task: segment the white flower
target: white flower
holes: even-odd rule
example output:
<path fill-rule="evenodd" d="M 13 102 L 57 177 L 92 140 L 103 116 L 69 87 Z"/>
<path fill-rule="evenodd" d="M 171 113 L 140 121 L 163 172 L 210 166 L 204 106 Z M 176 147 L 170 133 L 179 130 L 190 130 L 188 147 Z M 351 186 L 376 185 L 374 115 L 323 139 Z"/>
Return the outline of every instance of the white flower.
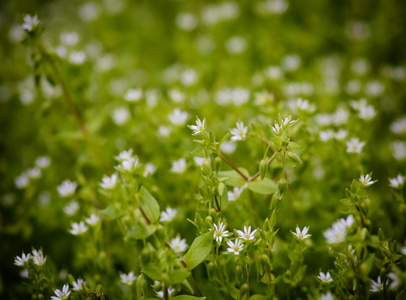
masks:
<path fill-rule="evenodd" d="M 406 142 L 404 142 L 397 140 L 392 143 L 392 149 L 393 155 L 395 159 L 401 161 L 406 159 Z"/>
<path fill-rule="evenodd" d="M 21 175 L 15 178 L 15 185 L 20 189 L 26 188 L 29 184 L 29 178 L 26 173 L 22 173 Z"/>
<path fill-rule="evenodd" d="M 297 225 L 296 229 L 296 233 L 292 232 L 292 234 L 296 236 L 299 240 L 303 240 L 310 237 L 311 235 L 312 234 L 307 234 L 308 230 L 309 229 L 305 226 L 302 231 L 301 231 L 299 227 Z"/>
<path fill-rule="evenodd" d="M 282 119 L 282 121 L 280 125 L 282 127 L 287 127 L 292 125 L 296 123 L 297 121 L 298 123 L 298 119 L 296 120 L 291 120 L 291 115 L 290 115 L 284 119 Z"/>
<path fill-rule="evenodd" d="M 366 120 L 371 120 L 376 114 L 376 112 L 373 106 L 361 106 L 359 112 L 359 117 Z"/>
<path fill-rule="evenodd" d="M 111 114 L 113 121 L 116 125 L 121 126 L 125 124 L 130 118 L 131 116 L 129 110 L 125 107 L 120 107 L 113 110 L 113 112 Z"/>
<path fill-rule="evenodd" d="M 243 191 L 244 191 L 245 187 L 244 186 L 240 188 L 236 187 L 233 188 L 233 191 L 228 191 L 228 200 L 231 201 L 236 201 L 240 196 Z"/>
<path fill-rule="evenodd" d="M 170 247 L 177 253 L 185 252 L 188 246 L 185 240 L 186 239 L 180 239 L 180 237 L 176 237 L 172 239 L 170 243 Z"/>
<path fill-rule="evenodd" d="M 361 175 L 360 180 L 361 183 L 366 187 L 371 185 L 374 184 L 374 181 L 371 181 L 372 179 L 370 174 L 365 174 L 367 175 Z"/>
<path fill-rule="evenodd" d="M 174 161 L 172 165 L 171 170 L 172 172 L 180 174 L 184 173 L 187 167 L 186 162 L 187 161 L 183 158 L 180 159 L 175 161 Z"/>
<path fill-rule="evenodd" d="M 94 226 L 98 223 L 100 218 L 97 215 L 93 214 L 89 217 L 91 218 L 87 218 L 85 219 L 86 223 L 87 223 L 92 226 Z"/>
<path fill-rule="evenodd" d="M 125 160 L 127 160 L 131 158 L 132 158 L 133 150 L 134 149 L 130 149 L 128 150 L 122 151 L 119 155 L 115 157 L 116 160 L 121 162 Z"/>
<path fill-rule="evenodd" d="M 120 171 L 124 171 L 133 172 L 139 165 L 138 157 L 132 157 L 126 160 L 123 160 L 120 165 L 115 168 L 119 169 Z"/>
<path fill-rule="evenodd" d="M 180 110 L 181 109 L 176 108 L 173 112 L 172 114 L 168 115 L 168 117 L 173 125 L 179 126 L 184 125 L 187 120 L 188 116 L 188 113 Z"/>
<path fill-rule="evenodd" d="M 319 139 L 324 142 L 325 142 L 334 138 L 335 136 L 335 134 L 333 130 L 329 129 L 328 130 L 322 131 L 319 132 Z"/>
<path fill-rule="evenodd" d="M 328 292 L 324 294 L 322 294 L 320 295 L 319 300 L 334 300 L 334 296 L 330 293 L 332 292 Z"/>
<path fill-rule="evenodd" d="M 339 131 L 335 133 L 335 138 L 338 140 L 342 141 L 347 137 L 348 133 L 348 131 L 343 129 L 340 129 Z"/>
<path fill-rule="evenodd" d="M 169 207 L 166 210 L 161 212 L 161 216 L 160 220 L 161 222 L 170 221 L 174 219 L 177 213 L 177 210 Z"/>
<path fill-rule="evenodd" d="M 281 64 L 283 68 L 284 69 L 288 71 L 293 71 L 299 68 L 301 64 L 301 59 L 299 55 L 293 54 L 295 55 L 288 55 L 284 57 L 281 63 Z"/>
<path fill-rule="evenodd" d="M 85 62 L 86 58 L 86 53 L 83 51 L 72 51 L 69 56 L 69 62 L 75 65 L 81 65 Z"/>
<path fill-rule="evenodd" d="M 237 238 L 235 241 L 236 242 L 228 241 L 227 242 L 227 243 L 230 248 L 227 248 L 227 251 L 233 253 L 235 254 L 233 255 L 239 255 L 240 251 L 244 250 L 243 249 L 244 243 L 241 243 L 241 240 Z"/>
<path fill-rule="evenodd" d="M 181 74 L 180 79 L 181 83 L 185 86 L 190 86 L 196 83 L 198 79 L 198 76 L 195 70 L 191 69 L 187 69 Z"/>
<path fill-rule="evenodd" d="M 275 125 L 271 128 L 274 134 L 275 133 L 277 135 L 279 135 L 281 132 L 282 128 L 279 124 L 275 122 Z"/>
<path fill-rule="evenodd" d="M 141 100 L 142 98 L 143 91 L 139 88 L 137 89 L 132 89 L 128 90 L 124 97 L 125 100 L 131 102 L 137 102 Z"/>
<path fill-rule="evenodd" d="M 21 257 L 17 256 L 15 260 L 14 264 L 18 266 L 24 266 L 31 258 L 31 254 L 28 254 L 22 253 L 22 256 Z"/>
<path fill-rule="evenodd" d="M 220 150 L 225 153 L 228 154 L 232 154 L 235 150 L 237 145 L 236 144 L 236 143 L 228 141 L 226 141 L 220 146 Z"/>
<path fill-rule="evenodd" d="M 156 171 L 156 166 L 151 163 L 147 163 L 146 165 L 145 163 L 145 168 L 143 174 L 144 177 L 147 177 L 149 175 L 153 175 Z"/>
<path fill-rule="evenodd" d="M 192 31 L 197 25 L 198 24 L 198 20 L 194 14 L 188 13 L 179 13 L 176 18 L 176 22 L 178 27 L 181 29 L 188 31 Z"/>
<path fill-rule="evenodd" d="M 326 239 L 328 244 L 332 244 L 344 242 L 346 237 L 347 233 L 346 227 L 340 222 L 335 222 L 332 226 L 332 228 L 327 229 L 323 234 Z"/>
<path fill-rule="evenodd" d="M 64 284 L 62 291 L 58 289 L 57 288 L 54 292 L 56 296 L 51 296 L 51 299 L 56 300 L 65 300 L 69 298 L 71 292 L 69 290 L 69 286 L 67 283 L 65 286 Z"/>
<path fill-rule="evenodd" d="M 392 283 L 390 285 L 390 289 L 394 290 L 398 288 L 399 287 L 401 283 L 401 278 L 400 280 L 401 272 L 399 275 L 399 270 L 398 272 L 396 268 L 394 268 L 393 271 L 388 274 L 388 279 L 389 277 L 392 281 Z"/>
<path fill-rule="evenodd" d="M 62 43 L 63 44 L 70 46 L 76 45 L 79 41 L 79 36 L 77 32 L 65 32 L 60 34 L 60 40 Z"/>
<path fill-rule="evenodd" d="M 333 117 L 333 123 L 338 126 L 340 125 L 347 124 L 349 115 L 349 113 L 347 110 L 340 108 L 339 108 L 332 117 Z"/>
<path fill-rule="evenodd" d="M 29 16 L 31 15 L 26 15 L 24 18 L 24 22 L 22 26 L 23 28 L 30 32 L 31 31 L 40 23 L 40 20 L 39 20 L 37 15 L 36 15 L 33 17 Z"/>
<path fill-rule="evenodd" d="M 160 126 L 158 129 L 158 135 L 162 137 L 168 137 L 170 135 L 171 129 L 169 126 Z"/>
<path fill-rule="evenodd" d="M 271 102 L 273 102 L 275 97 L 274 94 L 267 92 L 269 91 L 263 90 L 265 91 L 255 93 L 255 95 L 254 104 L 259 106 L 261 105 L 265 105 Z"/>
<path fill-rule="evenodd" d="M 248 241 L 251 241 L 255 239 L 255 234 L 257 230 L 257 229 L 251 232 L 251 227 L 250 225 L 247 229 L 247 226 L 244 226 L 244 232 L 240 231 L 242 230 L 237 230 L 237 232 L 241 239 Z"/>
<path fill-rule="evenodd" d="M 196 125 L 188 125 L 189 128 L 194 131 L 193 132 L 192 135 L 196 135 L 204 132 L 206 127 L 205 126 L 205 120 L 204 118 L 202 122 L 199 118 L 197 118 L 196 123 Z"/>
<path fill-rule="evenodd" d="M 34 249 L 32 252 L 32 257 L 34 264 L 40 266 L 44 265 L 46 261 L 46 257 L 44 257 L 42 250 L 38 250 L 38 251 Z"/>
<path fill-rule="evenodd" d="M 157 292 L 157 296 L 163 298 L 164 296 L 164 292 L 162 291 L 157 291 L 156 294 Z M 176 289 L 170 288 L 167 289 L 169 295 L 171 295 L 175 290 Z"/>
<path fill-rule="evenodd" d="M 51 159 L 47 156 L 40 156 L 42 157 L 38 157 L 35 162 L 36 166 L 37 166 L 42 169 L 46 168 L 50 165 L 51 161 Z"/>
<path fill-rule="evenodd" d="M 230 140 L 237 141 L 245 140 L 248 129 L 248 127 L 244 127 L 244 126 L 243 122 L 237 122 L 236 125 L 237 128 L 233 128 L 231 131 L 232 136 Z"/>
<path fill-rule="evenodd" d="M 212 238 L 216 239 L 217 243 L 220 245 L 223 237 L 227 237 L 228 235 L 228 231 L 225 230 L 225 224 L 222 223 L 224 222 L 220 222 L 218 227 L 216 224 L 212 224 L 214 225 L 214 237 Z"/>
<path fill-rule="evenodd" d="M 319 276 L 317 276 L 318 279 L 324 283 L 329 283 L 333 281 L 333 280 L 330 275 L 328 271 L 325 275 L 323 272 L 320 272 Z"/>
<path fill-rule="evenodd" d="M 127 276 L 127 274 L 122 274 L 120 275 L 121 281 L 122 283 L 127 285 L 130 286 L 131 286 L 136 279 L 137 278 L 134 274 L 133 272 L 129 272 Z"/>
<path fill-rule="evenodd" d="M 78 225 L 78 223 L 74 223 L 72 224 L 72 228 L 69 232 L 74 235 L 80 235 L 84 233 L 88 230 L 88 228 L 82 220 Z"/>
<path fill-rule="evenodd" d="M 353 216 L 354 215 L 350 215 L 346 218 L 348 219 L 341 218 L 339 221 L 344 227 L 348 229 L 349 228 L 351 227 L 355 220 Z"/>
<path fill-rule="evenodd" d="M 171 100 L 176 103 L 180 103 L 180 102 L 184 101 L 185 97 L 185 94 L 178 90 L 175 89 L 168 91 L 168 95 Z"/>
<path fill-rule="evenodd" d="M 77 183 L 76 182 L 72 182 L 69 180 L 65 180 L 62 184 L 57 187 L 57 190 L 60 196 L 63 197 L 67 197 L 74 194 L 75 191 L 77 187 Z"/>
<path fill-rule="evenodd" d="M 70 216 L 74 215 L 78 210 L 79 208 L 80 207 L 78 202 L 74 200 L 69 203 L 63 209 L 66 214 Z"/>
<path fill-rule="evenodd" d="M 247 47 L 247 43 L 245 38 L 240 36 L 234 36 L 232 37 L 226 41 L 225 46 L 226 50 L 231 54 L 233 55 L 240 54 L 246 51 Z"/>
<path fill-rule="evenodd" d="M 29 272 L 27 268 L 23 269 L 20 273 L 20 276 L 23 278 L 29 278 Z"/>
<path fill-rule="evenodd" d="M 393 133 L 401 135 L 406 133 L 406 116 L 403 117 L 397 120 L 391 124 L 390 129 Z"/>
<path fill-rule="evenodd" d="M 196 166 L 202 167 L 203 164 L 205 160 L 205 157 L 193 157 L 193 159 L 195 163 Z M 210 161 L 210 158 L 209 159 Z"/>
<path fill-rule="evenodd" d="M 374 292 L 378 292 L 382 290 L 383 290 L 383 282 L 382 284 L 381 279 L 379 275 L 376 282 L 372 280 L 370 291 Z"/>
<path fill-rule="evenodd" d="M 397 189 L 402 188 L 405 182 L 405 177 L 401 175 L 396 176 L 398 177 L 393 178 L 389 178 L 389 185 L 393 188 Z"/>
<path fill-rule="evenodd" d="M 347 142 L 347 147 L 346 152 L 351 153 L 360 153 L 365 144 L 365 142 L 360 142 L 358 138 L 351 138 L 350 141 Z"/>
<path fill-rule="evenodd" d="M 117 183 L 117 174 L 113 174 L 111 177 L 105 176 L 102 179 L 102 183 L 100 183 L 100 186 L 104 189 L 109 190 L 114 189 Z"/>
<path fill-rule="evenodd" d="M 400 252 L 404 255 L 406 256 L 406 246 L 405 246 L 401 248 Z"/>
<path fill-rule="evenodd" d="M 73 286 L 73 290 L 78 291 L 83 289 L 83 285 L 87 284 L 86 283 L 83 279 L 79 279 L 75 282 L 76 281 L 72 282 Z"/>

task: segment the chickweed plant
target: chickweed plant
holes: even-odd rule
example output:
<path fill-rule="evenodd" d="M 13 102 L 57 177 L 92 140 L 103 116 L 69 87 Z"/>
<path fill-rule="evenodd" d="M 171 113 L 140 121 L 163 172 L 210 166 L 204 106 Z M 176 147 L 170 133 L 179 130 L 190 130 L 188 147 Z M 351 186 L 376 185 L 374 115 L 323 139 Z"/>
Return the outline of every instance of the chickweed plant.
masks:
<path fill-rule="evenodd" d="M 0 299 L 167 299 L 180 300 L 207 299 L 406 299 L 406 205 L 404 196 L 406 175 L 406 75 L 405 46 L 406 26 L 404 6 L 392 1 L 378 1 L 372 5 L 360 2 L 343 4 L 312 0 L 305 3 L 284 0 L 250 1 L 18 1 L 1 4 L 0 27 L 3 32 L 0 71 L 0 112 L 2 127 L 0 170 L 0 228 L 2 264 L 0 272 Z"/>

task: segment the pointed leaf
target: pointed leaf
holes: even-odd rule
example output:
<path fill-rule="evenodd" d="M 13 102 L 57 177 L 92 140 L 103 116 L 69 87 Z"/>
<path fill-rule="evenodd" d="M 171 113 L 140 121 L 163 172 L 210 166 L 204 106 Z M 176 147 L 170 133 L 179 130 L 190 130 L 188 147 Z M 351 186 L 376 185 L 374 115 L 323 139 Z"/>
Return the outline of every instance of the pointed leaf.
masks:
<path fill-rule="evenodd" d="M 222 171 L 218 173 L 218 177 L 228 177 L 228 178 L 225 182 L 227 185 L 240 187 L 244 185 L 246 182 L 242 176 L 235 171 L 233 170 L 229 170 L 231 171 Z M 239 168 L 242 173 L 248 177 L 249 177 L 249 172 L 245 169 L 243 168 Z"/>
<path fill-rule="evenodd" d="M 207 232 L 207 233 L 200 236 L 195 239 L 187 253 L 185 254 L 184 259 L 187 265 L 187 269 L 190 270 L 194 269 L 197 266 L 202 262 L 203 262 L 210 252 L 212 247 L 213 241 L 213 233 L 211 232 Z"/>
<path fill-rule="evenodd" d="M 154 197 L 143 187 L 142 186 L 139 193 L 140 199 L 140 205 L 145 214 L 151 222 L 154 222 L 158 220 L 160 216 L 160 208 L 158 203 Z"/>
<path fill-rule="evenodd" d="M 275 193 L 276 189 L 276 185 L 273 181 L 268 178 L 264 178 L 262 181 L 258 180 L 248 183 L 248 188 L 254 192 L 267 195 Z"/>

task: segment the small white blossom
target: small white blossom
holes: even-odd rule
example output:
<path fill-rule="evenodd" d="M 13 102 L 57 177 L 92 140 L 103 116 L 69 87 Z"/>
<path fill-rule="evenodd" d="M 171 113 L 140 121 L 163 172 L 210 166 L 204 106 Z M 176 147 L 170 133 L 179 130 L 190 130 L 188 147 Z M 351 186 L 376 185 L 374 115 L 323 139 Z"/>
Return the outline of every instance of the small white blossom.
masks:
<path fill-rule="evenodd" d="M 27 174 L 26 173 L 22 173 L 21 175 L 15 178 L 15 184 L 17 188 L 21 189 L 26 188 L 29 184 L 29 178 Z"/>
<path fill-rule="evenodd" d="M 23 269 L 20 273 L 20 276 L 23 278 L 29 278 L 29 272 L 27 268 Z"/>
<path fill-rule="evenodd" d="M 185 239 L 180 239 L 180 237 L 176 237 L 172 239 L 170 243 L 170 247 L 177 253 L 185 252 L 188 246 Z"/>
<path fill-rule="evenodd" d="M 225 230 L 225 224 L 222 223 L 224 222 L 220 222 L 218 226 L 216 224 L 212 224 L 214 225 L 214 237 L 212 238 L 216 239 L 217 243 L 220 245 L 223 237 L 228 237 L 228 231 Z"/>
<path fill-rule="evenodd" d="M 169 207 L 166 210 L 161 212 L 161 216 L 160 221 L 163 222 L 167 221 L 168 222 L 174 219 L 177 213 L 177 210 Z"/>
<path fill-rule="evenodd" d="M 290 115 L 284 119 L 282 119 L 282 121 L 280 125 L 282 127 L 287 127 L 292 125 L 296 123 L 297 121 L 298 123 L 298 119 L 296 120 L 291 120 L 291 115 Z"/>
<path fill-rule="evenodd" d="M 243 249 L 244 243 L 242 243 L 240 239 L 237 238 L 235 241 L 236 242 L 228 241 L 227 242 L 227 243 L 230 248 L 227 248 L 227 251 L 233 253 L 235 255 L 239 255 L 239 254 Z"/>
<path fill-rule="evenodd" d="M 319 300 L 334 300 L 334 296 L 330 293 L 332 292 L 328 292 L 324 294 L 322 294 L 320 295 Z"/>
<path fill-rule="evenodd" d="M 299 227 L 297 225 L 296 229 L 296 233 L 292 232 L 292 234 L 296 236 L 299 240 L 303 240 L 310 237 L 311 235 L 312 234 L 307 234 L 308 230 L 309 229 L 305 226 L 302 231 L 301 231 Z"/>
<path fill-rule="evenodd" d="M 245 140 L 248 129 L 248 127 L 244 127 L 244 126 L 243 122 L 237 122 L 236 125 L 237 128 L 233 128 L 231 131 L 232 136 L 230 140 L 237 141 Z"/>
<path fill-rule="evenodd" d="M 26 15 L 24 18 L 24 22 L 22 25 L 23 29 L 24 29 L 30 32 L 36 27 L 37 27 L 40 22 L 37 15 L 36 15 L 33 17 L 29 15 Z"/>
<path fill-rule="evenodd" d="M 360 142 L 358 138 L 351 138 L 350 141 L 347 142 L 347 147 L 346 152 L 351 153 L 360 153 L 365 144 L 365 142 Z"/>
<path fill-rule="evenodd" d="M 323 272 L 320 272 L 319 276 L 317 276 L 318 279 L 324 283 L 329 283 L 333 281 L 333 280 L 330 275 L 328 271 L 325 275 Z"/>
<path fill-rule="evenodd" d="M 156 171 L 157 170 L 156 166 L 151 163 L 147 163 L 146 165 L 145 163 L 145 168 L 143 174 L 144 177 L 147 177 L 149 175 L 153 175 Z"/>
<path fill-rule="evenodd" d="M 82 220 L 78 225 L 78 223 L 74 223 L 72 224 L 72 228 L 69 232 L 74 235 L 80 235 L 84 233 L 88 230 L 88 228 Z"/>
<path fill-rule="evenodd" d="M 164 296 L 164 292 L 162 291 L 158 291 L 156 292 L 158 297 L 163 298 Z M 172 288 L 168 288 L 167 291 L 168 291 L 168 295 L 170 295 L 176 290 Z"/>
<path fill-rule="evenodd" d="M 171 132 L 171 128 L 168 126 L 160 126 L 158 129 L 158 135 L 162 137 L 167 137 L 169 136 Z"/>
<path fill-rule="evenodd" d="M 406 116 L 403 117 L 397 120 L 391 124 L 390 129 L 393 133 L 400 135 L 405 134 L 406 132 Z"/>
<path fill-rule="evenodd" d="M 119 107 L 112 111 L 111 116 L 113 120 L 113 121 L 116 125 L 121 126 L 123 125 L 130 119 L 131 115 L 129 111 L 126 107 Z"/>
<path fill-rule="evenodd" d="M 22 256 L 21 257 L 17 256 L 15 260 L 14 264 L 18 266 L 24 266 L 31 258 L 31 254 L 28 254 L 22 253 Z"/>
<path fill-rule="evenodd" d="M 340 129 L 339 131 L 335 133 L 335 138 L 340 141 L 343 141 L 348 135 L 348 131 L 344 129 Z"/>
<path fill-rule="evenodd" d="M 131 89 L 127 91 L 124 97 L 125 100 L 131 102 L 137 102 L 141 100 L 142 98 L 143 93 L 141 89 L 139 88 L 137 89 Z"/>
<path fill-rule="evenodd" d="M 139 166 L 139 162 L 138 157 L 132 157 L 126 160 L 123 160 L 120 165 L 116 167 L 118 170 L 123 171 L 132 172 Z"/>
<path fill-rule="evenodd" d="M 99 216 L 95 215 L 96 214 L 91 214 L 90 218 L 87 218 L 85 219 L 86 223 L 87 223 L 92 226 L 98 225 L 96 224 L 98 223 L 100 219 Z"/>
<path fill-rule="evenodd" d="M 73 290 L 77 291 L 82 290 L 83 290 L 83 286 L 87 283 L 82 279 L 79 279 L 75 282 L 76 281 L 72 282 L 73 286 Z"/>
<path fill-rule="evenodd" d="M 240 196 L 243 191 L 244 191 L 245 187 L 244 186 L 240 188 L 236 187 L 233 188 L 233 191 L 228 191 L 228 200 L 231 201 L 236 201 Z"/>
<path fill-rule="evenodd" d="M 181 83 L 185 86 L 190 86 L 194 85 L 197 81 L 198 79 L 198 75 L 196 71 L 192 69 L 187 69 L 180 75 L 180 79 Z"/>
<path fill-rule="evenodd" d="M 388 274 L 388 279 L 389 277 L 392 281 L 392 283 L 390 285 L 390 289 L 394 290 L 398 288 L 401 284 L 401 278 L 402 274 L 395 268 L 394 267 L 393 271 Z"/>
<path fill-rule="evenodd" d="M 85 62 L 86 58 L 86 53 L 83 51 L 72 51 L 69 56 L 69 62 L 72 64 L 77 65 L 81 65 Z"/>
<path fill-rule="evenodd" d="M 102 183 L 100 183 L 100 186 L 104 189 L 109 190 L 114 189 L 117 183 L 117 174 L 113 174 L 111 177 L 105 176 L 102 179 Z"/>
<path fill-rule="evenodd" d="M 174 173 L 183 174 L 186 170 L 187 166 L 186 164 L 186 160 L 184 158 L 180 158 L 182 159 L 177 160 L 172 163 L 171 171 Z"/>
<path fill-rule="evenodd" d="M 202 122 L 199 118 L 197 118 L 196 123 L 196 125 L 188 125 L 189 128 L 194 131 L 193 132 L 192 135 L 196 135 L 204 132 L 206 127 L 205 126 L 205 120 L 204 118 Z"/>
<path fill-rule="evenodd" d="M 168 116 L 168 117 L 172 124 L 178 126 L 184 125 L 187 120 L 188 116 L 188 113 L 177 108 L 173 111 L 173 113 L 169 115 Z"/>
<path fill-rule="evenodd" d="M 361 183 L 366 187 L 370 186 L 370 185 L 374 184 L 374 180 L 373 182 L 370 174 L 365 174 L 367 175 L 361 175 L 360 180 Z"/>
<path fill-rule="evenodd" d="M 405 246 L 401 248 L 400 252 L 404 255 L 406 256 L 406 246 Z"/>
<path fill-rule="evenodd" d="M 383 290 L 383 282 L 382 284 L 381 279 L 379 275 L 376 282 L 373 279 L 372 281 L 370 289 L 370 291 L 374 292 L 378 292 Z"/>
<path fill-rule="evenodd" d="M 397 140 L 392 143 L 392 152 L 395 159 L 401 161 L 406 159 L 406 142 L 404 142 Z"/>
<path fill-rule="evenodd" d="M 32 252 L 32 257 L 34 264 L 40 266 L 44 265 L 46 261 L 46 257 L 44 257 L 42 250 L 38 250 L 38 251 L 34 249 Z"/>
<path fill-rule="evenodd" d="M 77 44 L 79 41 L 79 36 L 77 32 L 64 32 L 60 34 L 60 39 L 61 43 L 69 46 L 73 46 Z"/>
<path fill-rule="evenodd" d="M 197 156 L 193 157 L 193 159 L 195 163 L 196 166 L 202 167 L 203 164 L 205 160 L 205 157 L 195 157 Z"/>
<path fill-rule="evenodd" d="M 326 239 L 328 244 L 332 244 L 344 242 L 346 237 L 347 233 L 346 227 L 340 222 L 335 222 L 332 226 L 332 228 L 327 229 L 323 234 Z"/>
<path fill-rule="evenodd" d="M 393 178 L 389 178 L 389 185 L 393 188 L 397 189 L 402 188 L 405 182 L 405 178 L 404 176 L 399 174 L 397 177 Z"/>
<path fill-rule="evenodd" d="M 220 150 L 226 154 L 230 154 L 234 153 L 235 150 L 237 145 L 236 144 L 236 143 L 228 141 L 226 141 L 220 146 Z"/>
<path fill-rule="evenodd" d="M 185 94 L 178 90 L 175 89 L 168 91 L 168 95 L 171 100 L 176 103 L 180 103 L 180 102 L 184 101 L 185 97 Z"/>
<path fill-rule="evenodd" d="M 57 187 L 57 190 L 60 196 L 63 197 L 67 197 L 73 195 L 77 187 L 77 183 L 76 182 L 72 182 L 69 180 L 65 180 L 62 184 Z"/>
<path fill-rule="evenodd" d="M 42 157 L 38 157 L 35 162 L 36 166 L 42 169 L 46 168 L 50 165 L 51 161 L 51 159 L 47 156 L 40 156 Z"/>
<path fill-rule="evenodd" d="M 347 124 L 349 116 L 349 112 L 347 110 L 340 108 L 339 108 L 332 117 L 333 119 L 333 123 L 338 126 L 340 125 Z"/>
<path fill-rule="evenodd" d="M 335 134 L 333 130 L 329 129 L 328 130 L 322 131 L 319 132 L 319 137 L 320 141 L 327 142 L 329 140 L 333 139 L 335 136 Z"/>
<path fill-rule="evenodd" d="M 72 216 L 78 211 L 80 207 L 78 202 L 75 200 L 74 200 L 69 203 L 63 208 L 64 211 L 67 215 Z"/>
<path fill-rule="evenodd" d="M 271 128 L 274 134 L 275 133 L 276 135 L 280 135 L 281 133 L 282 128 L 279 124 L 275 122 L 275 125 L 271 127 Z"/>
<path fill-rule="evenodd" d="M 348 229 L 349 227 L 350 229 L 353 224 L 355 220 L 353 216 L 354 215 L 350 215 L 346 218 L 348 219 L 341 218 L 339 221 L 344 227 Z"/>
<path fill-rule="evenodd" d="M 69 285 L 67 284 L 66 283 L 63 287 L 62 291 L 58 289 L 57 288 L 54 292 L 56 296 L 51 296 L 51 299 L 54 300 L 65 300 L 69 298 L 71 292 L 69 290 Z"/>
<path fill-rule="evenodd" d="M 237 230 L 237 232 L 241 239 L 245 240 L 246 241 L 251 241 L 255 239 L 255 234 L 257 230 L 257 229 L 251 232 L 251 227 L 250 225 L 247 229 L 247 226 L 244 226 L 244 232 L 240 231 L 242 230 Z"/>
<path fill-rule="evenodd" d="M 133 149 L 129 149 L 129 150 L 122 151 L 119 155 L 115 157 L 116 160 L 121 162 L 125 160 L 127 160 L 133 157 L 132 155 L 133 153 Z"/>
<path fill-rule="evenodd" d="M 129 272 L 127 276 L 127 274 L 121 274 L 120 277 L 121 278 L 120 280 L 122 283 L 127 285 L 130 286 L 133 284 L 137 277 L 135 276 L 133 272 Z"/>
<path fill-rule="evenodd" d="M 370 120 L 376 115 L 376 112 L 373 106 L 361 106 L 359 112 L 359 116 L 361 119 Z"/>

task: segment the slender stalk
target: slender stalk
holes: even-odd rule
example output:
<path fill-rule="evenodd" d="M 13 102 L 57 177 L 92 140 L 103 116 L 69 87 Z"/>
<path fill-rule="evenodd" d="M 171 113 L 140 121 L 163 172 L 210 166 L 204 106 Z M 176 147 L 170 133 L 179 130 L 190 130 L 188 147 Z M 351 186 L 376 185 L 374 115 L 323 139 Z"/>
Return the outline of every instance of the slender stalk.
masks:
<path fill-rule="evenodd" d="M 221 209 L 220 208 L 217 198 L 215 194 L 213 194 L 213 198 L 214 198 L 217 209 L 216 208 L 217 212 L 220 212 Z"/>
<path fill-rule="evenodd" d="M 220 152 L 218 152 L 219 157 L 224 160 L 227 164 L 237 172 L 244 180 L 248 182 L 249 180 L 249 179 L 245 174 L 241 172 L 241 170 L 231 162 Z"/>
<path fill-rule="evenodd" d="M 267 162 L 267 168 L 273 160 L 277 157 L 277 153 L 280 151 L 276 151 L 272 156 Z M 260 171 L 257 172 L 257 173 L 250 178 L 249 179 L 248 181 L 251 182 L 253 181 L 260 176 Z"/>
<path fill-rule="evenodd" d="M 139 207 L 140 210 L 148 225 L 152 224 L 151 223 L 151 222 L 148 217 L 147 217 L 145 213 L 141 207 Z"/>

